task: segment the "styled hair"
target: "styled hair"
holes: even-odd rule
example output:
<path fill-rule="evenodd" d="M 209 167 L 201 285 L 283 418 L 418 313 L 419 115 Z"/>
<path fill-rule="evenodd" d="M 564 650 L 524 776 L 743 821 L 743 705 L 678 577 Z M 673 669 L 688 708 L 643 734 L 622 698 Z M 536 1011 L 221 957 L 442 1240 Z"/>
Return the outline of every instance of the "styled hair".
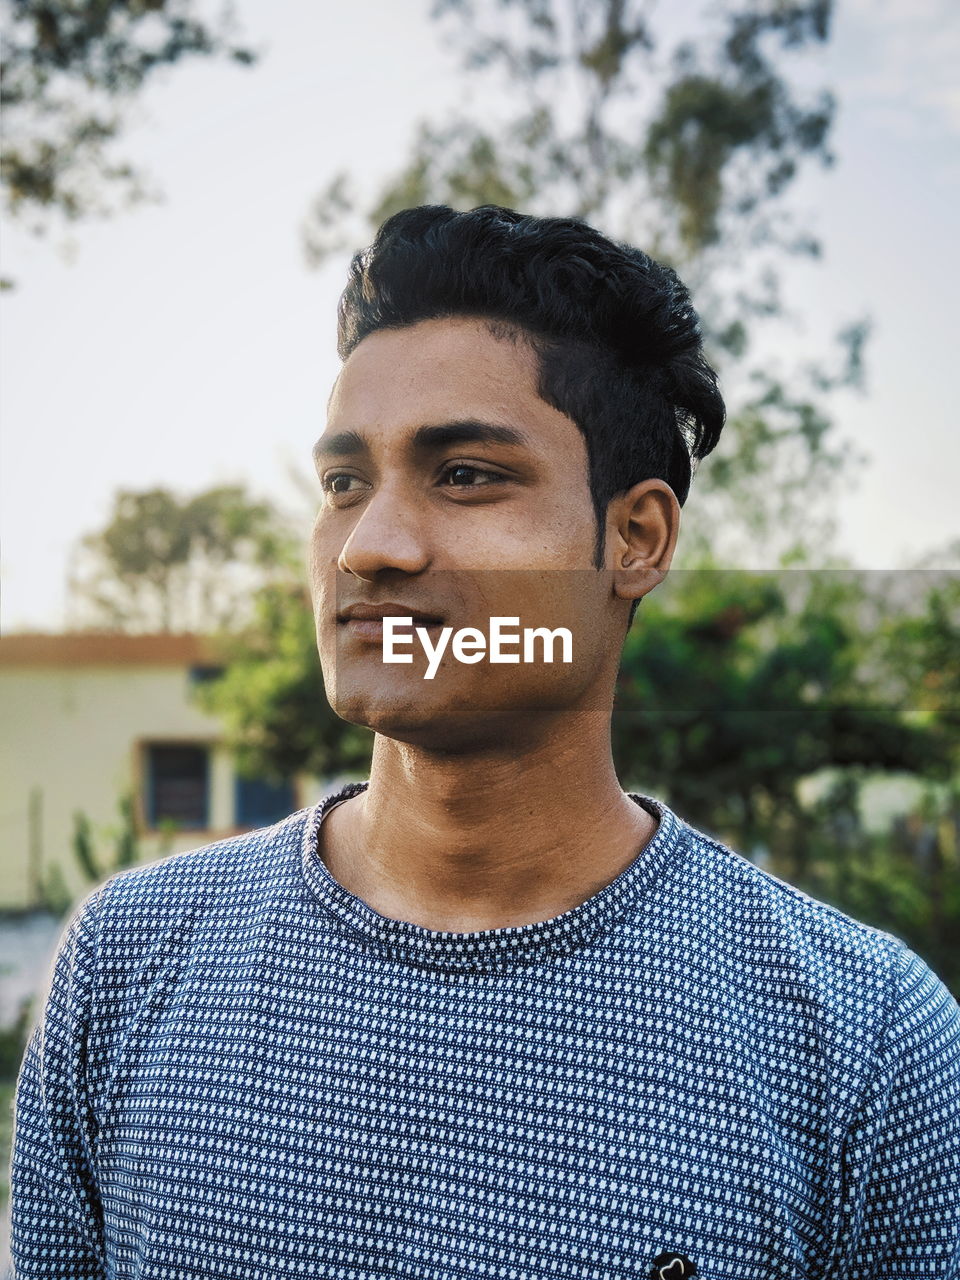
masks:
<path fill-rule="evenodd" d="M 426 205 L 403 210 L 384 221 L 372 245 L 354 256 L 338 310 L 338 353 L 344 361 L 364 338 L 378 329 L 405 327 L 426 319 L 465 316 L 487 319 L 495 336 L 523 337 L 539 360 L 538 395 L 574 421 L 585 437 L 589 461 L 589 485 L 597 522 L 594 565 L 602 569 L 607 505 L 614 496 L 649 478 L 663 478 L 683 506 L 698 461 L 716 447 L 726 416 L 715 373 L 703 355 L 700 322 L 687 290 L 675 272 L 635 247 L 613 242 L 579 218 L 535 217 L 492 204 L 459 213 L 446 206 Z"/>

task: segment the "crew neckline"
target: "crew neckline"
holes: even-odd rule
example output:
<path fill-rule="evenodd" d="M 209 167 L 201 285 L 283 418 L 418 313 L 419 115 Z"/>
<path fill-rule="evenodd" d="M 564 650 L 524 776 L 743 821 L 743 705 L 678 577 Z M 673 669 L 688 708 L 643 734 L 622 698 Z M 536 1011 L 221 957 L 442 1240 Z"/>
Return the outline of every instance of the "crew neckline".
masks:
<path fill-rule="evenodd" d="M 324 910 L 381 955 L 416 966 L 453 971 L 496 971 L 575 951 L 623 916 L 632 904 L 650 892 L 661 881 L 680 844 L 682 822 L 667 805 L 653 797 L 626 791 L 630 799 L 659 819 L 659 826 L 648 843 L 610 883 L 579 905 L 547 920 L 465 933 L 432 930 L 416 923 L 383 916 L 337 881 L 319 855 L 319 825 L 334 806 L 367 790 L 370 780 L 349 783 L 324 798 L 309 813 L 302 840 L 302 869 L 305 881 Z"/>

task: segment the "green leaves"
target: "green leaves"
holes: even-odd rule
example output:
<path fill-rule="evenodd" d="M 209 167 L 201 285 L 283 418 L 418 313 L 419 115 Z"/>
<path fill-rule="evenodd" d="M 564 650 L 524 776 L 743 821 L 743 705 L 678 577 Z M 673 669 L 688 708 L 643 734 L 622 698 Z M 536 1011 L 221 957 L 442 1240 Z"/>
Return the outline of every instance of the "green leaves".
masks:
<path fill-rule="evenodd" d="M 254 621 L 244 632 L 224 639 L 225 673 L 220 679 L 197 687 L 195 695 L 201 707 L 221 717 L 225 732 L 224 740 L 241 772 L 278 781 L 304 770 L 324 777 L 354 769 L 362 771 L 368 767 L 374 734 L 337 718 L 327 702 L 318 654 L 314 620 L 308 592 L 300 585 L 277 583 L 258 592 Z"/>
<path fill-rule="evenodd" d="M 229 10 L 212 24 L 198 14 L 194 0 L 13 0 L 6 7 L 3 54 L 0 64 L 0 104 L 3 108 L 5 140 L 0 174 L 6 211 L 40 234 L 57 214 L 69 221 L 109 214 L 122 205 L 147 198 L 142 176 L 132 165 L 113 156 L 110 145 L 122 134 L 126 106 L 156 71 L 190 57 L 223 57 L 245 66 L 256 61 L 254 52 L 233 42 Z"/>
<path fill-rule="evenodd" d="M 104 530 L 86 536 L 79 546 L 71 583 L 71 609 L 88 625 L 99 625 L 126 630 L 197 631 L 235 630 L 249 620 L 251 591 L 268 580 L 289 578 L 300 566 L 298 537 L 271 504 L 250 499 L 242 486 L 218 486 L 183 500 L 164 488 L 139 492 L 122 490 L 116 496 L 112 518 Z"/>
<path fill-rule="evenodd" d="M 894 659 L 885 636 L 881 643 L 863 634 L 864 617 L 883 608 L 883 585 L 876 576 L 786 570 L 777 574 L 702 570 L 672 575 L 645 603 L 645 617 L 628 632 L 618 684 L 613 739 L 618 772 L 670 793 L 692 817 L 714 831 L 735 824 L 746 842 L 756 837 L 763 823 L 755 817 L 756 831 L 742 817 L 762 802 L 766 812 L 795 805 L 799 781 L 828 768 L 898 771 L 948 778 L 953 760 L 948 738 L 934 723 L 922 723 L 910 714 L 909 703 L 890 700 L 889 665 Z M 913 601 L 914 615 L 908 627 L 933 642 L 924 649 L 924 663 L 937 654 L 942 632 L 934 622 L 936 606 L 933 598 Z M 912 676 L 923 681 L 921 661 Z"/>

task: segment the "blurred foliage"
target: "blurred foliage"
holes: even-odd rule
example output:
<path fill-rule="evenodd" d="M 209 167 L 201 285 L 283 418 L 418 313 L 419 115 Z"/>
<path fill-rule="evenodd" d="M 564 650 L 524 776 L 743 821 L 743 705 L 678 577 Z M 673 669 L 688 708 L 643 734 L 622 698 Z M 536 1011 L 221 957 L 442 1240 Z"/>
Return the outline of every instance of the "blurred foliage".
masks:
<path fill-rule="evenodd" d="M 954 770 L 960 772 L 960 614 L 960 578 L 957 574 L 920 570 L 919 575 L 931 582 L 923 614 L 897 613 L 880 619 L 878 629 L 879 658 L 885 671 L 887 695 L 899 705 L 910 705 L 918 720 L 941 732 L 952 745 Z"/>
<path fill-rule="evenodd" d="M 835 529 L 830 504 L 838 482 L 856 458 L 848 443 L 838 442 L 827 400 L 833 391 L 861 386 L 868 325 L 863 319 L 842 327 L 825 358 L 780 373 L 756 350 L 759 333 L 784 314 L 777 273 L 785 255 L 819 256 L 808 218 L 798 221 L 783 198 L 806 165 L 829 165 L 834 102 L 829 90 L 801 88 L 830 38 L 831 0 L 731 0 L 730 5 L 692 4 L 683 15 L 636 0 L 435 0 L 432 15 L 463 61 L 463 104 L 451 119 L 421 121 L 400 168 L 363 196 L 350 172 L 334 173 L 314 201 L 304 224 L 305 253 L 313 265 L 367 243 L 382 219 L 411 204 L 442 203 L 464 210 L 486 203 L 506 204 L 531 213 L 581 215 L 615 238 L 630 241 L 675 266 L 691 288 L 703 320 L 709 353 L 722 372 L 729 413 L 725 434 L 698 481 L 678 550 L 677 566 L 696 565 L 710 549 L 731 564 L 772 566 L 816 550 L 820 564 Z M 474 86 L 486 92 L 481 104 L 470 96 Z"/>
<path fill-rule="evenodd" d="M 235 630 L 252 618 L 252 599 L 258 586 L 278 579 L 289 580 L 299 566 L 299 537 L 273 505 L 251 499 L 242 485 L 216 487 L 182 500 L 163 487 L 145 492 L 119 491 L 108 527 L 84 537 L 78 546 L 70 583 L 70 613 L 76 630 L 86 626 L 128 631 L 194 631 L 204 633 Z"/>
<path fill-rule="evenodd" d="M 23 1057 L 33 1017 L 34 996 L 26 996 L 21 999 L 16 1017 L 12 1023 L 0 1027 L 0 1084 L 5 1084 L 16 1079 Z M 0 1164 L 5 1171 L 6 1165 Z"/>
<path fill-rule="evenodd" d="M 798 252 L 818 251 L 808 234 L 785 240 L 765 206 L 786 188 L 807 156 L 831 163 L 827 142 L 835 106 L 828 92 L 804 95 L 790 85 L 783 57 L 828 41 L 831 1 L 742 0 L 721 11 L 703 4 L 686 14 L 683 39 L 672 37 L 670 16 L 636 0 L 435 0 L 431 14 L 451 32 L 467 75 L 496 74 L 504 94 L 503 120 L 481 120 L 466 107 L 449 123 L 421 122 L 405 166 L 383 183 L 365 218 L 369 228 L 408 204 L 440 202 L 463 208 L 488 201 L 616 221 L 624 238 L 636 236 L 668 257 L 689 259 L 728 239 L 731 218 L 741 226 L 753 214 L 750 235 Z M 305 228 L 305 249 L 314 263 L 354 243 L 359 236 L 341 216 L 358 208 L 348 173 L 340 173 L 319 195 Z"/>
<path fill-rule="evenodd" d="M 326 699 L 310 596 L 304 586 L 291 583 L 270 585 L 257 593 L 255 623 L 243 633 L 220 639 L 226 673 L 195 688 L 194 699 L 204 710 L 222 717 L 225 729 L 225 741 L 241 774 L 279 782 L 303 771 L 321 776 L 368 766 L 373 738 L 371 731 L 345 722 L 334 713 Z"/>
<path fill-rule="evenodd" d="M 942 659 L 938 632 L 927 627 L 945 594 L 955 593 L 960 579 L 925 573 L 890 575 L 869 572 L 782 570 L 774 574 L 703 569 L 673 575 L 643 603 L 644 621 L 628 632 L 618 681 L 613 730 L 614 752 L 620 771 L 671 795 L 689 820 L 714 830 L 735 831 L 742 846 L 770 839 L 771 824 L 799 818 L 797 787 L 801 779 L 826 768 L 879 770 L 948 779 L 956 763 L 956 736 L 939 714 L 919 715 L 908 672 L 906 680 L 894 636 L 904 629 L 925 636 L 926 647 L 917 646 L 914 678 L 922 682 Z M 910 584 L 910 597 L 897 605 L 919 613 L 885 619 L 889 578 Z M 794 875 L 807 869 L 800 822 L 793 830 L 794 844 L 779 843 L 779 852 L 790 857 Z M 884 629 L 873 630 L 878 614 Z M 895 672 L 900 695 L 891 687 Z"/>
<path fill-rule="evenodd" d="M 770 574 L 703 570 L 673 575 L 643 604 L 644 618 L 627 634 L 612 727 L 618 775 L 668 799 L 684 818 L 811 894 L 864 921 L 902 937 L 960 992 L 960 888 L 957 847 L 960 830 L 960 740 L 957 729 L 960 634 L 960 575 L 948 572 L 810 572 L 799 569 Z M 863 783 L 882 774 L 911 776 L 925 785 L 920 806 L 883 835 L 868 830 L 858 800 Z M 812 802 L 804 799 L 804 781 L 815 775 L 833 780 L 824 795 Z"/>
<path fill-rule="evenodd" d="M 0 62 L 0 104 L 4 117 L 4 144 L 0 173 L 5 211 L 37 234 L 45 232 L 53 214 L 68 221 L 112 213 L 118 205 L 145 198 L 142 175 L 128 162 L 115 156 L 112 145 L 121 135 L 132 100 L 159 71 L 192 57 L 221 57 L 249 66 L 256 54 L 235 42 L 231 11 L 227 7 L 216 21 L 207 21 L 197 0 L 2 0 L 3 53 Z"/>
<path fill-rule="evenodd" d="M 935 971 L 960 1000 L 960 788 L 955 775 L 946 787 L 927 786 L 913 809 L 895 819 L 889 832 L 880 835 L 865 830 L 859 800 L 862 779 L 849 775 L 840 777 L 813 810 L 806 833 L 806 867 L 792 882 L 813 896 L 837 906 L 852 916 L 903 938 Z"/>
<path fill-rule="evenodd" d="M 126 792 L 119 797 L 118 806 L 120 821 L 117 827 L 104 829 L 103 837 L 112 843 L 113 849 L 109 855 L 98 853 L 95 847 L 93 828 L 88 815 L 79 810 L 74 812 L 74 828 L 71 846 L 75 864 L 79 871 L 86 890 L 99 885 L 114 873 L 136 865 L 141 859 L 136 817 L 136 798 L 132 792 Z M 42 906 L 56 915 L 63 917 L 76 905 L 76 895 L 70 890 L 60 867 L 55 863 L 48 868 L 42 886 Z M 164 837 L 169 838 L 173 831 L 174 825 L 164 827 Z"/>

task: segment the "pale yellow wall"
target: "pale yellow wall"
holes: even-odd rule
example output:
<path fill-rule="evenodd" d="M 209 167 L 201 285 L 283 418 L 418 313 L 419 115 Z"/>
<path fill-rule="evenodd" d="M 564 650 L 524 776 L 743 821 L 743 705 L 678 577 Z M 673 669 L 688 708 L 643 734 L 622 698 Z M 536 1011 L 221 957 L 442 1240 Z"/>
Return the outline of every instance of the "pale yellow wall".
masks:
<path fill-rule="evenodd" d="M 138 741 L 176 739 L 215 742 L 220 736 L 220 723 L 188 702 L 188 667 L 171 665 L 0 667 L 0 909 L 29 906 L 29 798 L 32 787 L 42 789 L 42 865 L 59 864 L 71 891 L 77 895 L 86 887 L 70 849 L 74 810 L 81 809 L 91 818 L 96 847 L 113 856 L 114 843 L 104 839 L 108 828 L 119 829 L 118 798 L 138 780 Z M 146 833 L 141 840 L 141 860 L 200 846 L 233 831 L 233 764 L 222 748 L 215 748 L 211 760 L 210 831 L 185 831 L 163 844 L 159 835 Z M 312 803 L 317 781 L 306 780 L 303 803 Z"/>

